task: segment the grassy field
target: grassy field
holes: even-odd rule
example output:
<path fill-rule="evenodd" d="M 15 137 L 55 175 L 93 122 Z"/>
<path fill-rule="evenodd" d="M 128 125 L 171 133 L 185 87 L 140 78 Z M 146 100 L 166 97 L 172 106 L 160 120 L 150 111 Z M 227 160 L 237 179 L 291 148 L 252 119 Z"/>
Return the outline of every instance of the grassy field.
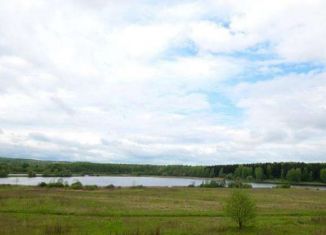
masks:
<path fill-rule="evenodd" d="M 0 186 L 0 234 L 108 234 L 125 235 L 160 234 L 263 234 L 267 235 L 276 234 L 312 234 L 319 235 L 326 234 L 326 191 L 299 189 L 247 189 L 257 203 L 258 215 L 254 221 L 240 233 L 235 225 L 224 214 L 222 210 L 224 201 L 233 189 L 181 188 L 138 188 L 102 189 L 91 191 L 80 190 L 9 186 Z"/>

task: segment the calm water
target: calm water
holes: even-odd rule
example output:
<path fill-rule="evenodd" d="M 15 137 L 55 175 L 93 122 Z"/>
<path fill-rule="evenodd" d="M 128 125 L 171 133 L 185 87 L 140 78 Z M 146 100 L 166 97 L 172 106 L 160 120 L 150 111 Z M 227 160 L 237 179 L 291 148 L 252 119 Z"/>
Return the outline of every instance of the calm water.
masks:
<path fill-rule="evenodd" d="M 79 181 L 84 185 L 91 185 L 106 186 L 112 184 L 115 186 L 127 187 L 140 185 L 147 186 L 165 186 L 169 187 L 176 186 L 187 186 L 191 184 L 198 185 L 202 183 L 206 179 L 194 178 L 190 178 L 154 177 L 150 177 L 116 176 L 79 176 L 77 177 L 35 177 L 31 178 L 27 177 L 16 177 L 0 178 L 0 184 L 27 185 L 36 185 L 41 182 L 46 182 L 46 183 L 55 181 L 59 179 L 63 179 L 64 183 L 66 181 L 70 184 L 74 182 Z"/>
<path fill-rule="evenodd" d="M 62 179 L 70 184 L 74 182 L 79 181 L 84 185 L 91 185 L 106 186 L 112 184 L 115 186 L 127 187 L 140 185 L 147 186 L 174 187 L 172 186 L 187 186 L 191 184 L 198 186 L 208 179 L 198 178 L 191 178 L 169 177 L 147 177 L 125 176 L 79 176 L 77 177 L 35 177 L 31 178 L 27 177 L 16 177 L 0 178 L 0 184 L 25 185 L 31 185 L 31 186 L 39 184 L 41 182 L 45 182 L 47 183 L 57 181 L 58 179 Z M 276 184 L 258 183 L 249 183 L 255 188 L 271 188 L 277 185 Z M 310 188 L 317 189 L 326 190 L 326 187 L 322 186 L 294 186 L 292 187 Z"/>

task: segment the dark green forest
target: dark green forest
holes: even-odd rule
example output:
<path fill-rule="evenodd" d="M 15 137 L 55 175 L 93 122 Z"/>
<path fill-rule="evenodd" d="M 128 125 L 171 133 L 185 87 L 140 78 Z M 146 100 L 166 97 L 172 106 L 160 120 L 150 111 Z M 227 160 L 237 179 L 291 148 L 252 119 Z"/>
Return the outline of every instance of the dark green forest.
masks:
<path fill-rule="evenodd" d="M 326 163 L 314 163 L 292 162 L 276 162 L 272 163 L 260 163 L 244 164 L 224 165 L 208 166 L 207 168 L 214 173 L 211 174 L 217 177 L 222 177 L 230 179 L 237 179 L 235 178 L 245 179 L 250 181 L 255 180 L 255 181 L 274 180 L 284 180 L 292 182 L 315 182 L 317 181 L 326 183 Z"/>
<path fill-rule="evenodd" d="M 129 164 L 112 164 L 81 162 L 66 162 L 44 161 L 24 159 L 0 158 L 0 177 L 6 177 L 10 174 L 28 174 L 31 178 L 37 175 L 48 176 L 58 176 L 62 177 L 76 175 L 131 175 L 138 176 L 142 175 L 153 176 L 177 176 L 200 177 L 218 177 L 230 179 L 243 179 L 251 181 L 282 180 L 293 182 L 326 182 L 326 163 L 308 163 L 292 162 L 270 163 L 264 163 L 242 164 L 206 166 L 169 165 L 151 165 Z"/>

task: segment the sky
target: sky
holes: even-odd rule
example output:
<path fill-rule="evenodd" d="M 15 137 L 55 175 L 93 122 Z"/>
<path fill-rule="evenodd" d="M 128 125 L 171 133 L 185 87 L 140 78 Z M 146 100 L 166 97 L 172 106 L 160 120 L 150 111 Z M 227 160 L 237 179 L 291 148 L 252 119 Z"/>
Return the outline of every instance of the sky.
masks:
<path fill-rule="evenodd" d="M 286 161 L 326 162 L 326 0 L 276 0 L 272 1 L 256 0 L 201 1 L 129 0 L 69 0 L 44 1 L 40 0 L 0 0 L 0 156 L 54 160 L 126 163 L 211 165 L 216 164 Z"/>

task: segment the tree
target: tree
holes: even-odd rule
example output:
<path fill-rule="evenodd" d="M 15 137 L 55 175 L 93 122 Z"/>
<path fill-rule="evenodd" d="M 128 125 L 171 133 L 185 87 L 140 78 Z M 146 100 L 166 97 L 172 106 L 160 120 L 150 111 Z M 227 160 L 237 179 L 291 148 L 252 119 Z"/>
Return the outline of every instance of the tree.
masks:
<path fill-rule="evenodd" d="M 266 171 L 267 179 L 271 179 L 272 177 L 272 170 L 271 165 L 267 165 Z"/>
<path fill-rule="evenodd" d="M 299 182 L 301 179 L 301 169 L 299 168 L 294 168 L 290 169 L 287 173 L 287 177 L 286 175 L 287 180 L 294 182 Z"/>
<path fill-rule="evenodd" d="M 218 176 L 222 178 L 225 176 L 224 171 L 223 173 L 223 169 L 222 167 L 219 171 Z"/>
<path fill-rule="evenodd" d="M 3 178 L 8 177 L 8 172 L 4 169 L 0 169 L 0 178 Z"/>
<path fill-rule="evenodd" d="M 246 179 L 251 176 L 252 178 L 252 171 L 253 173 L 252 167 L 243 167 L 242 169 L 242 173 L 241 177 L 244 179 Z"/>
<path fill-rule="evenodd" d="M 280 175 L 281 179 L 285 179 L 285 171 L 282 167 L 281 172 L 281 177 Z"/>
<path fill-rule="evenodd" d="M 302 173 L 302 180 L 305 181 L 312 181 L 312 171 L 308 171 L 310 170 L 306 167 L 304 167 Z"/>
<path fill-rule="evenodd" d="M 256 212 L 256 207 L 255 202 L 251 199 L 249 195 L 243 191 L 233 191 L 231 195 L 227 200 L 224 209 L 226 214 L 233 220 L 238 224 L 240 230 L 248 221 L 254 219 Z"/>
<path fill-rule="evenodd" d="M 326 183 L 326 168 L 324 168 L 320 170 L 320 179 L 324 182 Z"/>
<path fill-rule="evenodd" d="M 250 167 L 239 165 L 235 170 L 234 174 L 236 177 L 245 179 L 249 176 L 252 176 L 252 167 Z"/>
<path fill-rule="evenodd" d="M 0 176 L 1 178 L 5 177 L 9 177 L 8 176 L 9 173 L 7 164 L 0 164 Z"/>
<path fill-rule="evenodd" d="M 235 169 L 234 174 L 234 176 L 240 178 L 242 177 L 242 171 L 243 167 L 244 166 L 240 165 Z"/>
<path fill-rule="evenodd" d="M 28 173 L 28 177 L 36 177 L 36 173 L 33 171 L 29 171 Z"/>
<path fill-rule="evenodd" d="M 264 179 L 264 175 L 262 167 L 256 167 L 255 170 L 255 176 L 256 180 L 260 180 L 259 181 Z"/>

